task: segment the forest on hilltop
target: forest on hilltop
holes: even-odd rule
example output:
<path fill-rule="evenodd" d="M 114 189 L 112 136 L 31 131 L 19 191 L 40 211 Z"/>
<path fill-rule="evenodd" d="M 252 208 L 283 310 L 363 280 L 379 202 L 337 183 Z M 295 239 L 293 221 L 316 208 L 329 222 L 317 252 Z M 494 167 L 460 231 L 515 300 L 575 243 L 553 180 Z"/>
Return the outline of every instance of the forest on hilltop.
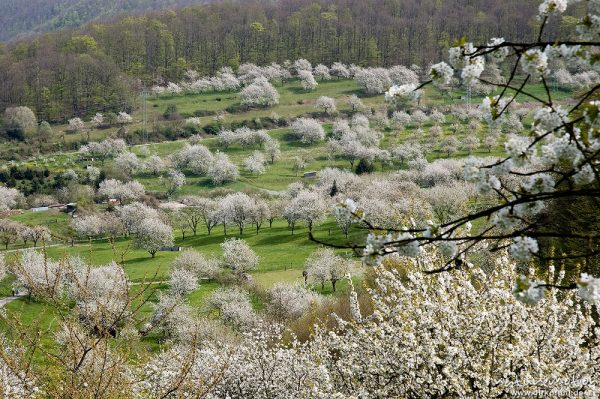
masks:
<path fill-rule="evenodd" d="M 536 1 L 417 0 L 288 0 L 269 2 L 256 0 L 244 2 L 222 2 L 139 16 L 130 16 L 108 23 L 92 23 L 78 30 L 69 30 L 43 35 L 0 47 L 0 111 L 10 105 L 25 105 L 33 107 L 41 120 L 62 121 L 74 115 L 83 116 L 99 112 L 126 110 L 131 108 L 131 95 L 144 84 L 150 85 L 167 81 L 180 81 L 188 68 L 212 75 L 223 66 L 237 67 L 244 63 L 266 64 L 301 58 L 328 65 L 336 61 L 363 66 L 419 65 L 423 67 L 436 60 L 444 58 L 445 51 L 457 38 L 466 37 L 475 42 L 491 37 L 504 37 L 509 40 L 532 37 L 531 19 L 536 10 Z M 569 24 L 568 19 L 545 32 L 549 35 Z"/>
<path fill-rule="evenodd" d="M 10 40 L 37 32 L 53 31 L 65 28 L 76 28 L 90 21 L 101 18 L 108 18 L 125 13 L 136 13 L 164 9 L 171 7 L 178 7 L 206 2 L 206 0 L 77 0 L 0 0 L 0 40 Z"/>

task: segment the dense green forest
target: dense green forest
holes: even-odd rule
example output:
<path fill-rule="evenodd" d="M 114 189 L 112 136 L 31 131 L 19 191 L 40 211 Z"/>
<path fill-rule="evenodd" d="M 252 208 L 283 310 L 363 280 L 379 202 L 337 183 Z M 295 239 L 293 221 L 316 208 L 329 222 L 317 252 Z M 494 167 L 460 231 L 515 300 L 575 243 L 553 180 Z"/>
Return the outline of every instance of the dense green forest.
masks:
<path fill-rule="evenodd" d="M 144 84 L 180 80 L 188 68 L 210 75 L 223 66 L 235 67 L 248 62 L 260 64 L 303 58 L 329 65 L 336 61 L 366 66 L 404 64 L 417 64 L 425 68 L 428 63 L 444 58 L 443 52 L 456 39 L 464 36 L 475 42 L 500 35 L 509 39 L 524 39 L 532 36 L 531 20 L 537 8 L 536 0 L 512 0 L 499 2 L 491 0 L 318 0 L 286 0 L 274 2 L 273 1 L 222 2 L 139 16 L 130 16 L 107 23 L 92 23 L 80 29 L 46 34 L 0 47 L 0 110 L 11 105 L 27 105 L 33 108 L 41 120 L 60 121 L 74 115 L 88 115 L 94 112 L 129 110 L 132 106 L 132 96 Z M 552 36 L 555 32 L 547 29 L 546 34 Z"/>
<path fill-rule="evenodd" d="M 5 41 L 38 32 L 52 31 L 67 28 L 74 28 L 96 19 L 113 17 L 120 14 L 144 12 L 207 2 L 205 0 L 77 0 L 0 0 L 0 40 Z"/>

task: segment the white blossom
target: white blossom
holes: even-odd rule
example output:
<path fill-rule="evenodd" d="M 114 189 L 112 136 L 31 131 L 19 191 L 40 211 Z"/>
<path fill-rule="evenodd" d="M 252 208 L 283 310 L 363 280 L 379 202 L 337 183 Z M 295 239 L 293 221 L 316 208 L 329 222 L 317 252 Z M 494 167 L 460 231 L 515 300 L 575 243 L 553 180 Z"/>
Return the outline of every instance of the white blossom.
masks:
<path fill-rule="evenodd" d="M 293 134 L 297 137 L 304 143 L 312 143 L 323 140 L 325 136 L 324 130 L 320 123 L 317 120 L 308 118 L 297 118 L 292 124 L 291 128 Z"/>
<path fill-rule="evenodd" d="M 170 278 L 169 287 L 171 294 L 177 296 L 182 297 L 188 294 L 197 288 L 198 284 L 198 279 L 196 275 L 192 272 L 182 268 L 175 268 L 171 271 Z"/>
<path fill-rule="evenodd" d="M 444 62 L 440 62 L 431 66 L 429 74 L 434 83 L 441 86 L 447 85 L 451 82 L 454 72 L 450 66 Z"/>
<path fill-rule="evenodd" d="M 227 182 L 234 181 L 238 179 L 239 175 L 239 171 L 236 165 L 232 163 L 227 155 L 223 153 L 217 152 L 212 163 L 209 167 L 207 172 L 207 176 L 212 180 L 213 184 L 217 185 L 221 185 Z"/>
<path fill-rule="evenodd" d="M 333 98 L 325 96 L 320 96 L 315 103 L 315 107 L 319 109 L 323 109 L 324 112 L 329 115 L 336 113 L 337 109 L 336 106 L 335 101 Z"/>
<path fill-rule="evenodd" d="M 533 156 L 534 149 L 530 145 L 530 140 L 524 137 L 520 136 L 513 136 L 506 142 L 505 147 L 506 152 L 515 166 L 521 166 L 527 163 Z"/>
<path fill-rule="evenodd" d="M 597 305 L 600 303 L 600 278 L 596 278 L 586 273 L 582 273 L 580 277 L 577 282 L 577 292 L 580 297 L 584 300 L 592 304 Z"/>
<path fill-rule="evenodd" d="M 310 70 L 300 70 L 298 75 L 299 75 L 303 89 L 308 90 L 315 90 L 318 85 L 318 84 Z"/>
<path fill-rule="evenodd" d="M 567 10 L 568 0 L 544 0 L 539 6 L 539 15 L 543 17 L 547 16 L 551 14 L 560 14 Z"/>
<path fill-rule="evenodd" d="M 347 67 L 342 63 L 338 62 L 334 62 L 331 67 L 330 72 L 330 74 L 339 78 L 349 78 L 350 74 Z"/>
<path fill-rule="evenodd" d="M 253 174 L 260 175 L 265 173 L 266 167 L 265 169 L 266 160 L 263 154 L 259 151 L 255 151 L 248 157 L 244 161 L 244 165 L 247 171 Z"/>
<path fill-rule="evenodd" d="M 143 185 L 137 181 L 124 182 L 114 179 L 103 180 L 99 185 L 98 192 L 100 197 L 107 199 L 118 199 L 120 203 L 122 203 L 139 200 L 145 193 L 145 189 Z"/>
<path fill-rule="evenodd" d="M 0 211 L 4 211 L 15 208 L 23 198 L 23 194 L 17 189 L 0 186 Z"/>
<path fill-rule="evenodd" d="M 412 100 L 416 100 L 421 96 L 422 92 L 416 88 L 419 87 L 415 84 L 407 84 L 400 86 L 393 86 L 385 93 L 385 97 L 386 101 L 393 101 L 398 98 L 407 98 Z"/>
<path fill-rule="evenodd" d="M 440 253 L 443 257 L 451 259 L 454 258 L 458 252 L 458 247 L 456 243 L 452 241 L 440 241 L 437 246 Z"/>
<path fill-rule="evenodd" d="M 241 104 L 252 107 L 253 106 L 272 106 L 279 103 L 279 94 L 275 88 L 264 78 L 258 78 L 253 82 L 242 90 L 240 94 L 241 98 Z"/>
<path fill-rule="evenodd" d="M 512 243 L 509 248 L 509 252 L 513 258 L 515 258 L 517 261 L 524 262 L 530 261 L 534 254 L 538 253 L 539 249 L 538 244 L 536 240 L 530 237 L 516 237 Z"/>
<path fill-rule="evenodd" d="M 34 112 L 28 107 L 24 106 L 19 106 L 17 107 L 7 107 L 4 112 L 4 122 L 7 126 L 11 127 L 15 127 L 25 131 L 31 130 L 35 128 L 37 124 L 37 119 Z"/>
<path fill-rule="evenodd" d="M 331 78 L 330 72 L 328 67 L 322 64 L 317 64 L 319 65 L 315 66 L 314 71 L 313 70 L 314 75 L 322 80 L 330 80 Z"/>
<path fill-rule="evenodd" d="M 81 118 L 77 117 L 73 118 L 68 121 L 68 126 L 69 124 L 68 130 L 72 132 L 79 132 L 85 129 L 85 124 Z"/>
<path fill-rule="evenodd" d="M 173 170 L 168 173 L 166 180 L 167 195 L 171 195 L 184 186 L 186 182 L 186 178 L 184 174 L 180 171 L 176 170 Z"/>
<path fill-rule="evenodd" d="M 220 245 L 223 251 L 223 261 L 224 266 L 230 269 L 239 277 L 243 277 L 250 271 L 257 267 L 260 259 L 245 241 L 240 239 L 233 238 L 227 240 Z"/>
<path fill-rule="evenodd" d="M 133 122 L 133 118 L 127 113 L 125 112 L 119 112 L 117 116 L 117 123 L 120 124 L 129 124 Z"/>
<path fill-rule="evenodd" d="M 525 183 L 523 187 L 525 191 L 531 194 L 546 193 L 552 192 L 555 186 L 555 182 L 553 178 L 548 174 L 544 173 L 545 174 L 537 174 L 530 177 Z"/>
<path fill-rule="evenodd" d="M 536 305 L 544 298 L 545 288 L 542 281 L 538 280 L 532 281 L 524 276 L 520 276 L 516 281 L 513 288 L 513 294 L 517 300 L 527 305 Z"/>
<path fill-rule="evenodd" d="M 532 49 L 525 52 L 522 59 L 521 64 L 523 70 L 526 74 L 530 74 L 534 76 L 546 75 L 549 71 L 548 70 L 548 58 L 545 52 L 538 49 Z"/>
<path fill-rule="evenodd" d="M 499 63 L 505 60 L 509 53 L 509 47 L 499 47 L 494 51 L 490 52 L 489 57 L 490 60 Z M 488 44 L 491 47 L 498 46 L 505 42 L 505 38 L 492 38 Z"/>
<path fill-rule="evenodd" d="M 135 245 L 138 248 L 143 249 L 150 253 L 154 259 L 156 253 L 163 247 L 172 246 L 174 240 L 172 228 L 158 219 L 146 219 L 141 221 L 136 230 Z"/>
<path fill-rule="evenodd" d="M 117 168 L 128 176 L 132 176 L 136 174 L 140 170 L 142 166 L 140 161 L 135 153 L 129 152 L 122 152 L 115 160 L 115 164 Z"/>
<path fill-rule="evenodd" d="M 369 94 L 380 94 L 385 92 L 393 85 L 387 69 L 383 68 L 366 68 L 358 70 L 354 76 L 354 78 L 364 91 Z"/>

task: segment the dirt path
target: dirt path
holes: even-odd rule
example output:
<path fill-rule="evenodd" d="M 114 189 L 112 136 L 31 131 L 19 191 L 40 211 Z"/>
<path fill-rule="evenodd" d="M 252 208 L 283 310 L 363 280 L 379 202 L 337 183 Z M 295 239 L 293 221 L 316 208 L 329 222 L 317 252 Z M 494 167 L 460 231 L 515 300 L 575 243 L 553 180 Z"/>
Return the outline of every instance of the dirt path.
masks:
<path fill-rule="evenodd" d="M 26 294 L 19 294 L 15 296 L 13 296 L 2 298 L 0 300 L 0 308 L 3 307 L 13 301 L 26 296 Z"/>

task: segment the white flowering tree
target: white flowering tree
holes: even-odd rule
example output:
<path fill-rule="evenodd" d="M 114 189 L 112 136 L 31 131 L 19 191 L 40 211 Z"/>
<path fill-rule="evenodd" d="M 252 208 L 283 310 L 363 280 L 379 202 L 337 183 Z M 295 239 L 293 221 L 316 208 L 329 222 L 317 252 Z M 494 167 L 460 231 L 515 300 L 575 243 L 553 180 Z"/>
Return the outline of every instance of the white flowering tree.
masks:
<path fill-rule="evenodd" d="M 6 250 L 10 244 L 17 241 L 24 226 L 17 222 L 7 219 L 0 219 L 0 241 L 5 247 Z"/>
<path fill-rule="evenodd" d="M 346 79 L 350 77 L 350 73 L 347 66 L 344 64 L 340 62 L 334 62 L 331 67 L 329 73 L 333 76 L 337 77 L 339 79 L 341 78 Z"/>
<path fill-rule="evenodd" d="M 187 145 L 179 151 L 173 154 L 171 154 L 170 159 L 174 167 L 180 170 L 186 170 L 198 175 L 202 175 L 207 173 L 210 165 L 213 163 L 213 155 L 209 149 L 205 146 L 200 144 L 196 144 L 192 145 Z"/>
<path fill-rule="evenodd" d="M 281 156 L 280 142 L 276 139 L 271 138 L 266 142 L 265 147 L 265 152 L 271 164 L 274 164 L 276 160 L 278 160 Z"/>
<path fill-rule="evenodd" d="M 7 126 L 11 128 L 22 129 L 20 130 L 26 131 L 33 130 L 37 125 L 37 118 L 34 113 L 30 108 L 23 106 L 16 107 L 9 107 L 5 109 L 4 114 L 4 121 Z"/>
<path fill-rule="evenodd" d="M 68 121 L 68 131 L 71 132 L 75 133 L 83 131 L 86 128 L 85 123 L 81 118 L 77 117 L 73 118 Z"/>
<path fill-rule="evenodd" d="M 312 72 L 309 70 L 301 70 L 298 75 L 303 89 L 308 91 L 315 90 L 318 85 L 318 84 L 314 77 Z"/>
<path fill-rule="evenodd" d="M 454 136 L 449 136 L 440 142 L 439 147 L 440 151 L 446 154 L 447 158 L 459 151 L 460 145 L 460 141 Z"/>
<path fill-rule="evenodd" d="M 167 176 L 164 180 L 166 189 L 167 196 L 171 196 L 182 187 L 186 184 L 186 178 L 184 174 L 180 171 L 176 170 L 173 170 L 168 172 Z"/>
<path fill-rule="evenodd" d="M 405 66 L 401 65 L 396 65 L 388 69 L 388 73 L 391 80 L 394 85 L 417 84 L 419 83 L 419 78 L 417 73 L 411 69 Z"/>
<path fill-rule="evenodd" d="M 38 243 L 48 244 L 52 241 L 52 237 L 50 229 L 45 226 L 34 226 L 30 228 L 26 228 L 21 230 L 21 238 L 25 241 L 31 241 L 34 247 L 37 247 Z"/>
<path fill-rule="evenodd" d="M 0 185 L 0 211 L 4 211 L 8 210 L 13 209 L 18 206 L 20 202 L 24 199 L 23 195 L 18 189 L 5 187 Z"/>
<path fill-rule="evenodd" d="M 104 123 L 105 119 L 103 114 L 101 113 L 96 113 L 92 119 L 91 118 L 90 123 L 93 127 L 97 128 L 104 125 Z"/>
<path fill-rule="evenodd" d="M 348 271 L 349 267 L 348 261 L 335 253 L 331 248 L 320 248 L 311 254 L 307 259 L 304 266 L 307 277 L 314 283 L 320 285 L 322 291 L 324 288 L 326 282 L 331 282 L 333 291 L 335 292 L 337 282 L 343 278 Z"/>
<path fill-rule="evenodd" d="M 98 215 L 92 215 L 75 218 L 72 223 L 72 227 L 79 236 L 85 237 L 91 240 L 93 238 L 101 235 L 103 228 L 103 222 L 102 218 Z"/>
<path fill-rule="evenodd" d="M 207 171 L 207 175 L 215 185 L 221 185 L 227 182 L 236 181 L 239 177 L 239 170 L 237 166 L 231 162 L 229 158 L 225 153 L 217 152 L 214 156 L 213 162 L 209 166 Z"/>
<path fill-rule="evenodd" d="M 243 147 L 262 146 L 270 140 L 272 140 L 266 130 L 254 130 L 247 127 L 242 127 L 235 130 L 221 130 L 218 134 L 217 140 L 220 146 L 227 148 L 232 145 L 236 144 Z"/>
<path fill-rule="evenodd" d="M 59 263 L 46 258 L 43 253 L 29 248 L 28 250 L 22 252 L 19 260 L 14 266 L 13 271 L 16 277 L 18 286 L 28 291 L 31 296 L 42 297 L 54 297 L 61 294 L 64 287 L 64 283 L 65 277 Z"/>
<path fill-rule="evenodd" d="M 272 106 L 278 104 L 280 95 L 270 82 L 265 78 L 257 78 L 249 85 L 244 88 L 240 93 L 241 99 L 241 104 L 246 106 L 253 107 L 259 106 L 264 107 Z"/>
<path fill-rule="evenodd" d="M 266 169 L 266 161 L 265 157 L 263 153 L 259 151 L 254 151 L 251 155 L 244 159 L 244 167 L 250 174 L 254 174 L 258 176 L 265 173 Z"/>
<path fill-rule="evenodd" d="M 186 218 L 188 225 L 192 229 L 194 236 L 197 234 L 198 224 L 202 221 L 206 227 L 209 235 L 214 227 L 219 224 L 220 220 L 218 213 L 219 209 L 219 205 L 218 202 L 210 198 L 194 196 L 187 196 L 182 199 L 182 203 L 187 206 L 181 210 L 182 215 Z"/>
<path fill-rule="evenodd" d="M 348 103 L 352 109 L 353 114 L 354 113 L 361 110 L 365 107 L 362 101 L 357 95 L 353 94 L 351 95 L 350 95 L 348 99 Z"/>
<path fill-rule="evenodd" d="M 154 154 L 148 157 L 143 163 L 142 167 L 145 172 L 156 176 L 163 172 L 166 168 L 166 164 L 164 160 L 159 156 Z"/>
<path fill-rule="evenodd" d="M 142 167 L 141 162 L 135 153 L 129 152 L 122 152 L 115 160 L 115 164 L 117 168 L 128 176 L 133 176 L 139 172 Z"/>
<path fill-rule="evenodd" d="M 145 194 L 145 189 L 142 184 L 135 180 L 128 182 L 124 182 L 114 179 L 103 180 L 99 185 L 98 194 L 102 199 L 117 199 L 120 204 L 138 200 Z"/>
<path fill-rule="evenodd" d="M 173 231 L 171 227 L 155 217 L 151 219 L 145 219 L 140 222 L 136 229 L 135 246 L 148 252 L 154 258 L 156 254 L 161 248 L 173 245 L 174 240 Z"/>
<path fill-rule="evenodd" d="M 169 287 L 169 291 L 171 295 L 178 297 L 184 297 L 191 292 L 195 290 L 198 286 L 198 278 L 196 274 L 189 270 L 182 268 L 173 268 L 170 274 Z"/>
<path fill-rule="evenodd" d="M 218 269 L 218 259 L 207 257 L 200 253 L 194 250 L 189 249 L 182 252 L 172 263 L 172 269 L 180 269 L 188 271 L 197 277 L 197 279 L 212 279 L 217 275 Z"/>
<path fill-rule="evenodd" d="M 318 65 L 314 67 L 313 74 L 318 78 L 323 81 L 324 80 L 329 80 L 331 79 L 330 70 L 328 67 L 322 64 L 318 64 Z"/>
<path fill-rule="evenodd" d="M 244 240 L 232 238 L 223 242 L 221 246 L 223 253 L 223 266 L 229 269 L 239 278 L 244 278 L 248 272 L 255 269 L 258 265 L 260 258 L 256 254 Z"/>
<path fill-rule="evenodd" d="M 402 129 L 404 128 L 411 123 L 411 118 L 409 114 L 404 111 L 394 111 L 392 115 L 392 120 L 398 127 Z"/>
<path fill-rule="evenodd" d="M 241 237 L 245 227 L 250 220 L 252 213 L 254 212 L 255 204 L 254 200 L 246 194 L 241 192 L 234 192 L 236 193 L 229 194 L 222 199 L 219 204 L 219 213 L 230 223 L 237 225 Z"/>
<path fill-rule="evenodd" d="M 335 101 L 333 98 L 325 96 L 321 96 L 316 100 L 315 104 L 315 108 L 321 110 L 328 115 L 336 114 L 337 110 Z"/>
<path fill-rule="evenodd" d="M 466 151 L 469 155 L 474 151 L 478 149 L 481 145 L 481 140 L 475 136 L 471 135 L 467 135 L 461 142 L 461 145 L 462 149 Z"/>
<path fill-rule="evenodd" d="M 312 67 L 311 63 L 307 60 L 302 58 L 295 60 L 292 67 L 298 76 L 303 71 L 312 71 Z"/>
<path fill-rule="evenodd" d="M 266 308 L 268 314 L 276 320 L 280 321 L 297 319 L 305 314 L 312 304 L 318 304 L 320 297 L 312 291 L 298 284 L 290 284 L 278 282 L 273 287 L 268 290 L 268 300 Z"/>
<path fill-rule="evenodd" d="M 593 332 L 595 328 L 591 308 L 569 295 L 565 302 L 551 294 L 535 308 L 519 302 L 508 294 L 515 277 L 514 265 L 505 258 L 498 259 L 501 265 L 489 276 L 477 269 L 432 277 L 422 273 L 416 263 L 402 261 L 397 258 L 387 264 L 397 266 L 390 271 L 382 267 L 376 269 L 378 283 L 372 297 L 375 311 L 372 317 L 362 319 L 357 301 L 351 299 L 351 311 L 356 321 L 348 323 L 340 322 L 339 334 L 330 334 L 326 346 L 336 354 L 328 365 L 339 394 L 352 396 L 361 392 L 377 393 L 378 397 L 435 397 L 439 395 L 466 397 L 526 396 L 540 394 L 551 396 L 575 396 L 577 391 L 585 395 L 598 389 L 597 383 L 590 378 L 600 365 L 597 359 L 598 341 Z M 430 265 L 441 262 L 427 256 L 419 258 L 422 264 Z M 350 382 L 345 388 L 343 381 Z"/>
<path fill-rule="evenodd" d="M 101 142 L 92 142 L 86 145 L 82 146 L 79 150 L 80 154 L 100 159 L 103 165 L 106 159 L 114 158 L 127 150 L 127 146 L 123 139 L 115 139 L 109 138 Z"/>
<path fill-rule="evenodd" d="M 129 297 L 128 277 L 123 268 L 114 262 L 98 267 L 90 267 L 77 258 L 69 260 L 68 275 L 68 293 L 76 303 L 76 309 L 83 324 L 92 330 L 97 331 L 101 334 L 110 334 L 112 330 L 116 329 L 116 324 L 124 315 L 128 315 Z"/>
<path fill-rule="evenodd" d="M 242 330 L 246 330 L 256 327 L 257 320 L 257 316 L 252 307 L 248 293 L 235 287 L 225 288 L 216 290 L 207 300 L 207 305 L 208 309 L 217 310 L 224 323 L 236 329 Z"/>
<path fill-rule="evenodd" d="M 577 37 L 569 41 L 558 37 L 546 38 L 545 29 L 555 15 L 562 16 L 567 9 L 567 1 L 544 0 L 539 8 L 540 32 L 532 42 L 512 42 L 499 38 L 491 39 L 487 44 L 475 45 L 466 41 L 449 50 L 450 65 L 443 62 L 430 67 L 430 82 L 442 88 L 457 74 L 465 86 L 483 84 L 498 88 L 499 95 L 485 97 L 481 107 L 484 119 L 496 125 L 504 120 L 517 95 L 528 98 L 536 107 L 529 135 L 516 135 L 509 138 L 505 145 L 506 156 L 496 161 L 472 159 L 465 164 L 464 173 L 466 180 L 474 184 L 479 194 L 488 196 L 487 202 L 474 211 L 443 223 L 432 223 L 427 229 L 397 227 L 388 235 L 371 234 L 364 249 L 366 261 L 378 263 L 382 256 L 397 252 L 417 254 L 412 248 L 435 243 L 447 261 L 441 266 L 426 272 L 435 273 L 457 269 L 477 243 L 485 241 L 491 250 L 508 249 L 509 254 L 522 264 L 559 260 L 563 261 L 592 258 L 600 253 L 599 236 L 583 219 L 579 220 L 583 227 L 570 223 L 565 226 L 548 223 L 546 217 L 575 209 L 597 209 L 597 205 L 590 205 L 600 194 L 598 135 L 599 129 L 600 103 L 596 99 L 600 85 L 596 85 L 578 95 L 572 105 L 557 104 L 548 82 L 553 63 L 580 64 L 593 69 L 598 49 L 598 26 L 600 6 L 596 1 L 584 2 L 585 15 L 575 17 Z M 600 280 L 584 273 L 577 281 L 558 288 L 579 289 L 583 294 L 600 286 Z M 410 84 L 392 88 L 387 94 L 388 99 L 410 95 L 421 88 Z M 487 65 L 505 65 L 508 75 L 496 81 L 484 74 Z M 568 253 L 556 253 L 557 244 L 571 241 Z M 541 84 L 545 90 L 541 95 L 531 92 L 529 83 Z M 345 208 L 360 218 L 361 210 L 354 205 L 345 204 Z M 524 279 L 522 286 L 534 288 L 543 286 Z M 474 221 L 483 221 L 483 226 L 474 231 L 471 226 Z M 459 143 L 446 142 L 446 151 Z"/>
<path fill-rule="evenodd" d="M 315 142 L 323 140 L 325 136 L 324 130 L 320 123 L 317 120 L 309 118 L 298 118 L 293 122 L 291 127 L 293 135 L 300 139 L 303 143 L 307 143 L 311 144 Z"/>
<path fill-rule="evenodd" d="M 367 68 L 361 69 L 354 75 L 354 78 L 362 89 L 362 90 L 368 94 L 381 94 L 388 90 L 392 84 L 388 70 L 384 68 Z"/>
<path fill-rule="evenodd" d="M 133 123 L 133 118 L 126 112 L 119 112 L 119 113 L 117 116 L 117 123 L 120 125 L 125 125 L 131 123 Z"/>
<path fill-rule="evenodd" d="M 322 195 L 318 191 L 301 190 L 287 205 L 284 211 L 284 217 L 289 214 L 290 220 L 304 220 L 307 224 L 309 232 L 312 232 L 314 226 L 323 221 L 325 218 L 328 208 L 328 204 Z"/>

